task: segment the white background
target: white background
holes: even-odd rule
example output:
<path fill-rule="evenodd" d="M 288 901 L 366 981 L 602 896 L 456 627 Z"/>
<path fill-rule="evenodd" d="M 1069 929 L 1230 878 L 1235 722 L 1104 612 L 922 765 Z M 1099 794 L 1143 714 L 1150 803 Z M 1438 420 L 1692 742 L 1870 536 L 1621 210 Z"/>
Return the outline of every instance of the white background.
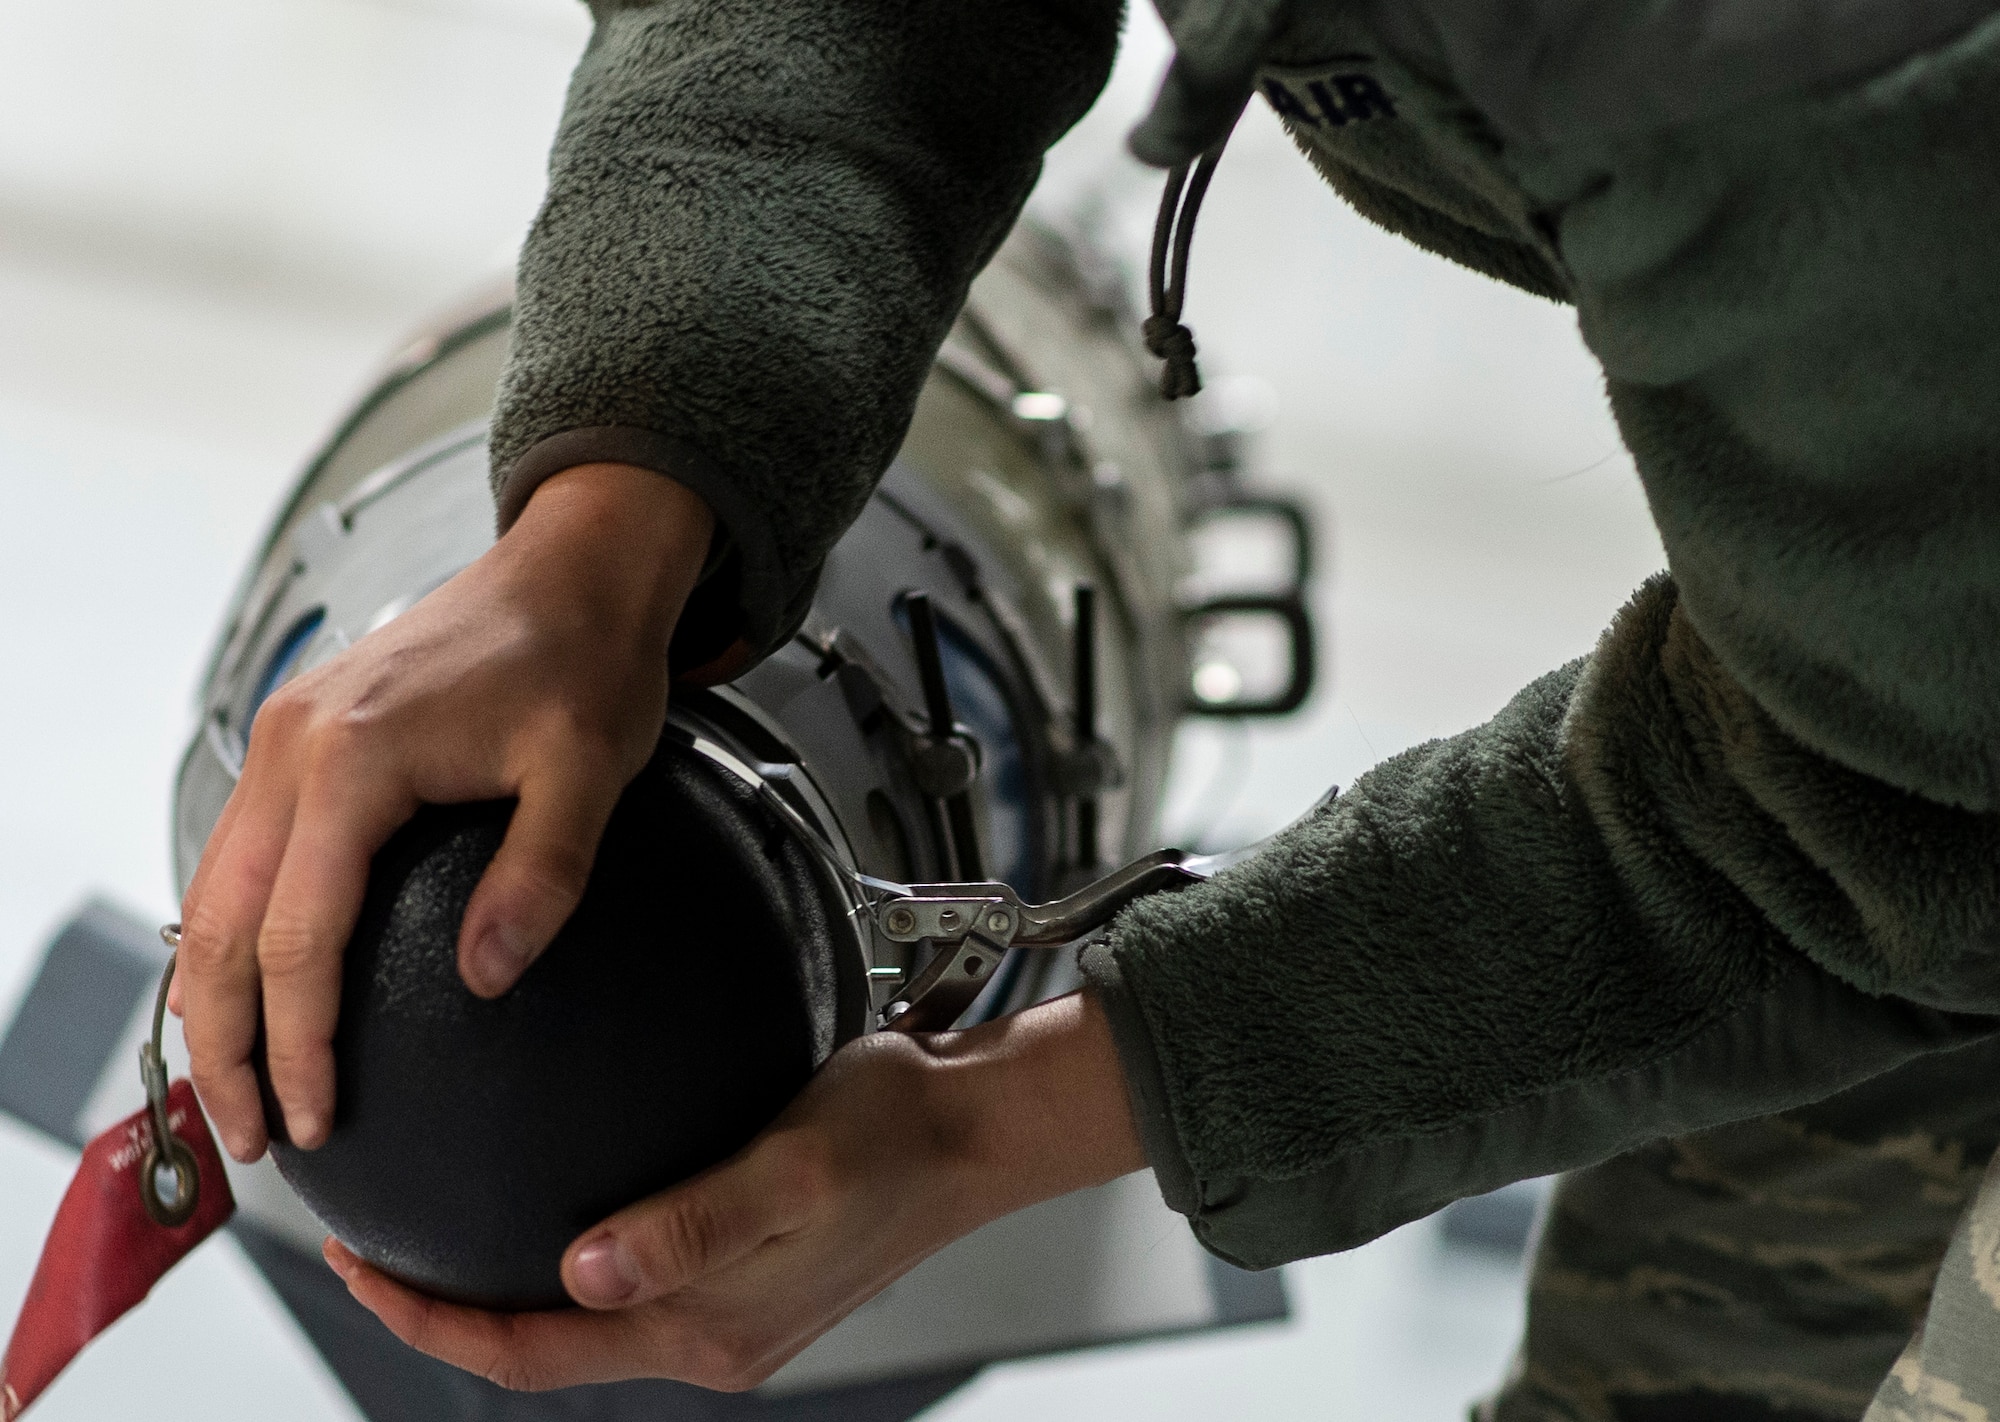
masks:
<path fill-rule="evenodd" d="M 229 586 L 302 457 L 407 328 L 510 260 L 539 194 L 543 158 L 586 19 L 568 0 L 0 0 L 0 933 L 0 1011 L 10 1011 L 47 936 L 85 895 L 102 890 L 147 916 L 172 917 L 166 834 L 169 775 L 188 725 L 191 692 Z M 1212 190 L 1199 227 L 1188 312 L 1209 375 L 1261 393 L 1271 415 L 1258 452 L 1272 482 L 1312 500 L 1322 533 L 1326 687 L 1295 721 L 1242 738 L 1207 727 L 1190 730 L 1169 830 L 1227 844 L 1264 833 L 1393 750 L 1477 723 L 1529 678 L 1587 650 L 1618 604 L 1663 558 L 1569 313 L 1438 262 L 1367 227 L 1324 189 L 1261 106 L 1252 106 Z M 1021 1418 L 1450 1418 L 1496 1377 L 1519 1324 L 1513 1267 L 1446 1251 L 1423 1224 L 1353 1254 L 1292 1267 L 1293 1324 L 998 1368 L 932 1414 L 956 1422 Z M 349 1418 L 349 1405 L 232 1246 L 219 1241 L 200 1252 L 75 1366 L 38 1409 L 47 1422 L 142 1414 L 158 1422 Z M 1111 93 L 1055 155 L 1036 204 L 1056 216 L 1094 210 L 1121 254 L 1140 257 L 1159 179 L 1122 158 L 1118 145 L 1164 63 L 1163 38 L 1142 5 Z M 24 1130 L 0 1121 L 0 1324 L 11 1317 L 72 1162 Z"/>

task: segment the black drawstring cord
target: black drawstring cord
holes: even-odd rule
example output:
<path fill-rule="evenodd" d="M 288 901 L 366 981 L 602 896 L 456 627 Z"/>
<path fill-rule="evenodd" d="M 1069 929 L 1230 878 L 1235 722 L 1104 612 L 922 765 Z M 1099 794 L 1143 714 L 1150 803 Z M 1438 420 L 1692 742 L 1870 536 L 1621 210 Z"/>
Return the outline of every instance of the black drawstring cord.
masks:
<path fill-rule="evenodd" d="M 1142 323 L 1143 340 L 1150 353 L 1165 362 L 1161 383 L 1161 393 L 1168 401 L 1195 395 L 1202 387 L 1195 360 L 1196 348 L 1192 333 L 1180 320 L 1184 302 L 1190 246 L 1197 213 L 1228 138 L 1224 138 L 1199 156 L 1192 165 L 1181 163 L 1170 170 L 1156 220 L 1150 263 L 1149 290 L 1152 314 Z M 1171 253 L 1171 280 L 1168 274 Z"/>

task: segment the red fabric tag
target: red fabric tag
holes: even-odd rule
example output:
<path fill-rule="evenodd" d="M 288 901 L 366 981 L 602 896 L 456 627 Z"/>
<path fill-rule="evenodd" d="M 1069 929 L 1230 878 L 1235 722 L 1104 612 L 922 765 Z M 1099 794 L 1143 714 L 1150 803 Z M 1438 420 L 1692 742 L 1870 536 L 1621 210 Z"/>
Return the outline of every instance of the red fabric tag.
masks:
<path fill-rule="evenodd" d="M 139 1168 L 153 1140 L 149 1112 L 142 1109 L 90 1142 L 61 1203 L 0 1368 L 0 1416 L 13 1422 L 86 1344 L 146 1297 L 154 1283 L 233 1214 L 235 1205 L 217 1148 L 188 1080 L 173 1082 L 168 1093 L 168 1126 L 194 1153 L 200 1175 L 195 1214 L 183 1225 L 167 1229 L 148 1216 L 140 1195 Z"/>

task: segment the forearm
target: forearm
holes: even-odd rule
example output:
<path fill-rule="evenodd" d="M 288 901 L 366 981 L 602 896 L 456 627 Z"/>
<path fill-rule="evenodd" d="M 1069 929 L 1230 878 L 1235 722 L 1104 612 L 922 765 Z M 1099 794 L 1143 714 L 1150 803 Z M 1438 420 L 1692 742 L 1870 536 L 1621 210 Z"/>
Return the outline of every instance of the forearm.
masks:
<path fill-rule="evenodd" d="M 595 620 L 643 619 L 653 624 L 662 656 L 679 610 L 694 586 L 713 534 L 715 520 L 704 500 L 683 485 L 645 468 L 613 463 L 575 465 L 544 482 L 508 533 L 514 546 L 534 550 L 523 554 L 548 563 L 547 576 L 562 579 L 585 599 L 581 610 Z"/>
<path fill-rule="evenodd" d="M 606 458 L 658 468 L 702 494 L 728 533 L 734 606 L 701 612 L 733 621 L 756 650 L 767 650 L 802 613 L 826 550 L 851 520 L 898 446 L 929 364 L 974 275 L 1006 232 L 1038 173 L 1041 151 L 1088 106 L 1108 71 L 1119 13 L 1115 0 L 1009 0 L 981 7 L 858 0 L 801 9 L 745 0 L 715 5 L 665 0 L 601 11 L 597 34 L 578 69 L 552 160 L 549 196 L 522 253 L 513 353 L 496 412 L 492 456 L 503 525 L 541 478 L 571 463 Z"/>
<path fill-rule="evenodd" d="M 1155 1055 L 1149 1092 L 1163 1104 L 1146 1140 L 1169 1197 L 1219 1250 L 1254 1265 L 1354 1244 L 1470 1192 L 1600 1159 L 1646 1140 L 1811 1101 L 1919 1055 L 1991 1030 L 1895 997 L 1897 940 L 1923 924 L 1940 933 L 1993 912 L 1992 880 L 1907 849 L 1873 877 L 1907 881 L 1897 914 L 1868 922 L 1852 898 L 1855 864 L 1832 877 L 1840 845 L 1883 844 L 1887 805 L 1829 795 L 1850 772 L 1813 760 L 1765 725 L 1765 742 L 1676 612 L 1670 586 L 1655 585 L 1633 603 L 1590 663 L 1543 679 L 1485 728 L 1399 756 L 1248 864 L 1208 885 L 1136 906 L 1085 960 L 1122 1030 Z M 1848 969 L 1867 959 L 1884 970 L 1863 982 Z M 1148 1069 L 1128 1047 L 1125 1069 L 1143 1083 Z M 1792 776 L 1789 806 L 1768 793 Z M 1958 826 L 1968 855 L 1980 827 Z"/>
<path fill-rule="evenodd" d="M 910 1039 L 927 1058 L 924 1117 L 932 1122 L 946 1157 L 956 1162 L 957 1203 L 969 1228 L 1043 1200 L 1113 1180 L 1146 1165 L 1121 1068 L 1101 1000 L 1086 990 L 964 1032 Z"/>

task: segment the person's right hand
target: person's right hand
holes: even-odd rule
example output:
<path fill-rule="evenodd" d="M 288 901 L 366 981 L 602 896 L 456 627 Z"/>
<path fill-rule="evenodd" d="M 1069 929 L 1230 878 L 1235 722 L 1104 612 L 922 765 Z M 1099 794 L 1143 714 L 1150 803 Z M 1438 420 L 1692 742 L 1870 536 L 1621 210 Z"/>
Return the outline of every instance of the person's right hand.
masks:
<path fill-rule="evenodd" d="M 641 1377 L 670 1378 L 724 1391 L 755 1387 L 853 1309 L 949 1241 L 1014 1210 L 1139 1169 L 1146 1161 L 1109 1022 L 1096 996 L 1086 990 L 962 1032 L 930 1034 L 873 1033 L 842 1046 L 774 1122 L 733 1158 L 618 1212 L 573 1241 L 562 1263 L 563 1284 L 582 1307 L 500 1315 L 424 1296 L 370 1266 L 332 1238 L 324 1254 L 357 1298 L 409 1345 L 510 1388 L 539 1390 Z"/>
<path fill-rule="evenodd" d="M 339 1009 L 342 955 L 359 910 L 373 853 L 422 804 L 519 797 L 504 843 L 471 898 L 459 939 L 459 970 L 472 991 L 491 998 L 507 990 L 574 911 L 617 796 L 650 756 L 665 719 L 669 638 L 706 557 L 714 521 L 704 501 L 681 485 L 648 470 L 604 463 L 567 470 L 538 487 L 517 521 L 485 555 L 392 622 L 272 694 L 256 714 L 242 776 L 214 829 L 185 898 L 174 1007 L 183 1014 L 195 1085 L 229 1152 L 246 1163 L 263 1153 L 267 1134 L 251 1057 L 262 1025 L 269 1071 L 290 1141 L 309 1150 L 326 1140 L 335 1106 L 331 1040 Z"/>

